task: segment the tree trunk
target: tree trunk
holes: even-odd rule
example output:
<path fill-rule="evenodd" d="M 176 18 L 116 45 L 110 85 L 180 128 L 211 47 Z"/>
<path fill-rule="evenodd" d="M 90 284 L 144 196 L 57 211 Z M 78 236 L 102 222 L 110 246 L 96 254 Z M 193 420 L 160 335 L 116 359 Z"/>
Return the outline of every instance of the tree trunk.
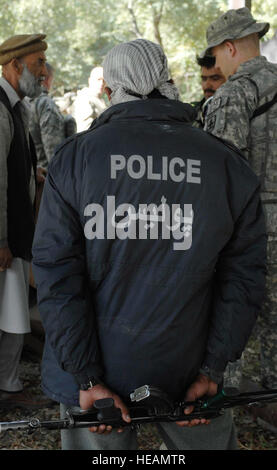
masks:
<path fill-rule="evenodd" d="M 157 9 L 155 5 L 150 2 L 151 4 L 153 18 L 153 22 L 154 32 L 155 38 L 158 44 L 160 44 L 161 47 L 163 47 L 163 45 L 162 38 L 160 32 L 160 24 L 162 17 L 164 4 L 164 0 L 161 3 L 159 10 Z"/>
<path fill-rule="evenodd" d="M 143 35 L 142 34 L 138 26 L 137 20 L 133 7 L 133 1 L 131 0 L 129 0 L 128 3 L 127 7 L 129 12 L 132 19 L 132 21 L 134 29 L 134 33 L 137 38 L 142 38 Z"/>

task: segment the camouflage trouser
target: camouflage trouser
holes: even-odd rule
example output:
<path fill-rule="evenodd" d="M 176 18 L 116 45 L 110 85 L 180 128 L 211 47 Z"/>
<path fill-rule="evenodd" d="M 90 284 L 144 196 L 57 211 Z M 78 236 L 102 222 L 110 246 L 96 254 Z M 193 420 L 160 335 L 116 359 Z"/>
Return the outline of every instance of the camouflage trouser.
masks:
<path fill-rule="evenodd" d="M 264 203 L 264 210 L 266 218 L 268 235 L 267 256 L 267 268 L 266 295 L 261 314 L 257 322 L 254 332 L 258 338 L 260 343 L 260 384 L 267 388 L 277 388 L 277 203 Z M 232 386 L 239 387 L 243 369 L 243 356 L 242 359 L 228 365 L 224 377 L 224 382 L 225 386 Z"/>

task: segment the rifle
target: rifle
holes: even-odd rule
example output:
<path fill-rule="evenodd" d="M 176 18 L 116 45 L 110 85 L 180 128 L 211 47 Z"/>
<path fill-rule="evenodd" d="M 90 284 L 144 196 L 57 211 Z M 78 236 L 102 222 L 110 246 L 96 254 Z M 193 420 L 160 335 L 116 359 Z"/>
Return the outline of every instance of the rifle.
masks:
<path fill-rule="evenodd" d="M 108 398 L 95 401 L 93 408 L 79 411 L 69 408 L 64 419 L 45 421 L 41 421 L 35 417 L 22 421 L 4 422 L 0 422 L 0 432 L 7 430 L 27 429 L 31 433 L 36 430 L 44 428 L 50 430 L 94 427 L 102 424 L 110 425 L 114 428 L 129 426 L 135 428 L 140 425 L 146 423 L 186 421 L 203 418 L 208 420 L 216 418 L 223 415 L 225 409 L 241 406 L 257 406 L 263 403 L 268 403 L 277 401 L 277 389 L 262 391 L 239 393 L 237 389 L 229 388 L 223 389 L 216 395 L 212 397 L 204 397 L 193 402 L 184 401 L 174 402 L 163 392 L 155 387 L 146 385 L 138 388 L 130 394 L 129 413 L 132 421 L 129 424 L 122 420 L 120 409 L 115 407 L 113 399 Z M 188 406 L 193 406 L 194 410 L 188 415 L 184 415 L 184 409 Z"/>

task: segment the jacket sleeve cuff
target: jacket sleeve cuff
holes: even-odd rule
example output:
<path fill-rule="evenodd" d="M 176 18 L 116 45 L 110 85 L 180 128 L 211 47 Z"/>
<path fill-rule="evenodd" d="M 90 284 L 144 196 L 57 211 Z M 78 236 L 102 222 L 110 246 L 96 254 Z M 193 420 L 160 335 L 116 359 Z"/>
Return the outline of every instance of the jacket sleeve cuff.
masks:
<path fill-rule="evenodd" d="M 99 365 L 95 364 L 94 365 L 87 368 L 77 374 L 74 374 L 75 379 L 78 385 L 80 385 L 86 383 L 92 378 L 93 378 L 100 381 L 98 382 L 103 382 L 103 377 L 104 373 L 102 368 Z"/>
<path fill-rule="evenodd" d="M 206 376 L 210 378 L 214 383 L 219 384 L 223 381 L 223 372 L 218 371 L 214 370 L 211 369 L 206 366 L 203 366 L 199 371 L 201 374 Z"/>
<path fill-rule="evenodd" d="M 213 355 L 208 353 L 206 356 L 204 361 L 199 371 L 202 374 L 207 376 L 214 382 L 218 384 L 222 382 L 225 369 L 227 365 L 227 361 L 222 358 L 223 357 L 218 358 Z"/>
<path fill-rule="evenodd" d="M 203 368 L 203 365 L 208 367 L 211 369 L 224 372 L 228 363 L 228 359 L 227 358 L 222 356 L 218 357 L 211 353 L 206 353 L 205 358 L 202 365 Z"/>

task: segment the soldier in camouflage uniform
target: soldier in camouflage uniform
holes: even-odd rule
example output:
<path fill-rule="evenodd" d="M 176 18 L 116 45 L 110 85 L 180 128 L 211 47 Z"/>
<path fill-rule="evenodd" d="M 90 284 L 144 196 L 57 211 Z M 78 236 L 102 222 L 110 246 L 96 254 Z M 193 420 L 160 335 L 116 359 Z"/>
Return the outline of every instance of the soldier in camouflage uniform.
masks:
<path fill-rule="evenodd" d="M 38 161 L 38 166 L 42 168 L 47 169 L 50 160 L 54 154 L 55 148 L 62 143 L 65 138 L 69 136 L 67 130 L 69 127 L 66 116 L 63 115 L 49 94 L 53 79 L 53 69 L 47 62 L 46 66 L 48 74 L 43 84 L 43 92 L 39 97 L 30 101 L 30 130 L 36 149 Z M 72 126 L 71 134 L 76 132 L 76 123 Z M 71 116 L 70 124 L 73 118 Z"/>
<path fill-rule="evenodd" d="M 37 157 L 37 165 L 45 177 L 49 162 L 53 156 L 56 148 L 59 145 L 68 137 L 76 132 L 77 128 L 75 119 L 69 115 L 65 116 L 62 114 L 52 98 L 49 94 L 52 84 L 54 76 L 54 70 L 50 64 L 46 63 L 47 76 L 42 84 L 42 92 L 40 96 L 34 99 L 29 99 L 30 118 L 29 123 L 30 132 L 35 146 Z M 36 218 L 37 220 L 44 184 L 43 179 L 37 186 L 36 205 Z M 30 283 L 35 289 L 35 283 L 31 272 Z"/>
<path fill-rule="evenodd" d="M 277 388 L 277 93 L 277 65 L 269 62 L 260 55 L 259 40 L 269 29 L 269 23 L 256 23 L 247 7 L 235 10 L 230 10 L 210 25 L 207 31 L 207 40 L 208 46 L 201 56 L 212 54 L 216 59 L 216 65 L 220 67 L 228 81 L 219 88 L 209 104 L 206 116 L 204 129 L 214 135 L 228 140 L 237 146 L 244 154 L 261 181 L 261 196 L 267 223 L 268 239 L 268 270 L 266 296 L 263 310 L 258 324 L 260 337 L 261 351 L 261 381 L 263 386 L 267 388 Z M 233 382 L 236 386 L 236 375 L 240 377 L 240 367 L 230 367 L 230 375 L 234 374 Z M 275 410 L 275 415 L 270 417 L 273 424 L 277 426 L 277 414 Z"/>
<path fill-rule="evenodd" d="M 195 108 L 196 116 L 193 124 L 195 127 L 202 128 L 204 127 L 204 118 L 207 107 L 209 100 L 214 94 L 217 89 L 225 82 L 225 78 L 222 73 L 220 69 L 215 67 L 215 61 L 214 57 L 206 56 L 202 58 L 197 56 L 197 62 L 201 69 L 201 85 L 203 92 L 204 96 L 202 100 L 198 102 L 192 102 L 191 105 Z"/>

